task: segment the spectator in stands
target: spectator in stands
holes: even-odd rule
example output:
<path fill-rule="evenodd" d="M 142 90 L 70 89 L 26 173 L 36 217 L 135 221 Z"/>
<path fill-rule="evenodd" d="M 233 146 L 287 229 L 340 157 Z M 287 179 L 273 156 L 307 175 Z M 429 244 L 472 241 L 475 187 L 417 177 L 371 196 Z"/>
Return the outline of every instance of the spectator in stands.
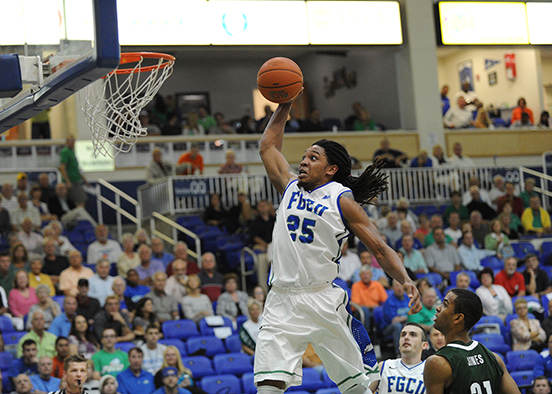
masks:
<path fill-rule="evenodd" d="M 152 374 L 156 373 L 161 367 L 163 363 L 163 356 L 168 346 L 158 343 L 161 333 L 158 324 L 150 324 L 145 329 L 145 343 L 140 346 L 140 348 L 143 354 L 143 369 Z"/>
<path fill-rule="evenodd" d="M 101 376 L 109 374 L 115 377 L 129 366 L 127 353 L 115 349 L 116 344 L 119 342 L 117 333 L 115 329 L 110 327 L 105 327 L 101 333 L 101 337 L 102 349 L 93 355 L 91 359 L 93 360 L 95 368 L 95 378 L 97 379 Z"/>
<path fill-rule="evenodd" d="M 470 187 L 470 194 L 472 199 L 467 205 L 468 210 L 470 213 L 474 211 L 478 211 L 481 213 L 484 220 L 492 220 L 496 215 L 496 213 L 492 207 L 481 199 L 480 191 L 479 187 L 474 185 Z"/>
<path fill-rule="evenodd" d="M 194 175 L 197 171 L 203 176 L 204 166 L 203 156 L 199 152 L 199 143 L 192 143 L 190 151 L 185 153 L 181 155 L 177 163 L 177 167 L 176 172 L 180 175 Z"/>
<path fill-rule="evenodd" d="M 463 97 L 468 106 L 467 110 L 471 112 L 475 111 L 483 105 L 479 99 L 476 93 L 471 89 L 471 85 L 470 81 L 466 79 L 462 83 L 460 91 L 455 94 L 455 101 L 457 101 L 459 97 Z"/>
<path fill-rule="evenodd" d="M 5 209 L 1 204 L 2 200 L 2 196 L 0 193 L 0 235 L 2 236 L 6 236 L 11 230 L 12 232 L 12 227 L 10 219 L 10 215 L 7 209 Z"/>
<path fill-rule="evenodd" d="M 76 314 L 85 316 L 90 326 L 94 323 L 94 317 L 97 313 L 101 311 L 101 307 L 99 301 L 96 299 L 88 296 L 89 287 L 89 283 L 88 279 L 83 278 L 78 281 L 77 285 L 78 289 L 78 293 L 76 297 L 77 301 L 77 307 Z"/>
<path fill-rule="evenodd" d="M 442 116 L 444 116 L 450 107 L 450 101 L 447 95 L 449 91 L 449 86 L 447 85 L 443 85 L 440 94 L 441 98 Z"/>
<path fill-rule="evenodd" d="M 479 189 L 480 200 L 490 206 L 492 205 L 491 199 L 488 193 L 485 189 L 481 188 L 481 182 L 477 176 L 470 176 L 468 189 L 462 196 L 462 204 L 466 206 L 473 200 L 473 195 L 472 197 L 471 188 L 476 185 Z"/>
<path fill-rule="evenodd" d="M 512 302 L 511 297 L 503 286 L 494 283 L 494 271 L 490 268 L 486 267 L 481 270 L 479 274 L 479 279 L 481 286 L 476 289 L 476 293 L 481 299 L 483 306 L 483 314 L 489 316 L 497 316 L 504 320 L 507 315 L 513 313 Z"/>
<path fill-rule="evenodd" d="M 286 123 L 285 128 L 285 133 L 292 133 L 297 132 L 300 130 L 301 124 L 301 120 L 299 116 L 299 112 L 296 107 L 292 107 L 291 111 L 290 112 L 290 117 Z M 352 130 L 352 127 L 349 129 Z"/>
<path fill-rule="evenodd" d="M 463 154 L 463 148 L 460 142 L 456 142 L 453 146 L 453 155 L 450 157 L 449 162 L 451 166 L 463 168 L 464 167 L 475 167 L 474 161 L 469 157 Z"/>
<path fill-rule="evenodd" d="M 13 379 L 13 384 L 14 388 L 13 394 L 32 394 L 30 393 L 42 394 L 43 392 L 34 389 L 29 376 L 25 374 L 20 374 Z"/>
<path fill-rule="evenodd" d="M 220 194 L 216 193 L 212 193 L 209 198 L 209 206 L 205 209 L 204 216 L 204 223 L 222 228 L 226 225 L 228 218 L 228 213 L 222 205 Z"/>
<path fill-rule="evenodd" d="M 372 270 L 371 266 L 365 264 L 360 269 L 360 281 L 352 284 L 351 291 L 351 301 L 361 306 L 364 312 L 365 318 L 364 325 L 370 334 L 373 321 L 373 310 L 384 303 L 388 297 L 384 287 L 380 282 L 372 280 Z"/>
<path fill-rule="evenodd" d="M 361 248 L 359 244 L 359 251 L 360 249 L 359 257 L 361 261 L 362 265 L 369 265 L 372 269 L 372 280 L 379 281 L 385 288 L 389 288 L 389 283 L 387 278 L 387 274 L 383 270 L 373 255 L 366 249 Z M 355 283 L 361 280 L 360 275 L 360 267 L 353 275 L 351 279 L 351 283 Z"/>
<path fill-rule="evenodd" d="M 118 386 L 118 393 L 123 394 L 134 394 L 139 393 L 146 394 L 150 394 L 155 391 L 154 378 L 151 372 L 147 370 L 147 368 L 143 367 L 144 356 L 142 348 L 134 347 L 128 352 L 129 364 L 129 368 L 118 374 L 117 378 Z"/>
<path fill-rule="evenodd" d="M 82 315 L 76 315 L 73 320 L 69 336 L 68 335 L 69 350 L 69 354 L 83 354 L 88 360 L 100 349 L 100 345 L 96 337 L 93 332 L 89 327 L 88 321 L 86 317 Z"/>
<path fill-rule="evenodd" d="M 410 235 L 404 235 L 402 239 L 402 246 L 400 249 L 404 256 L 404 266 L 409 269 L 415 274 L 423 274 L 428 272 L 428 268 L 424 258 L 422 254 L 419 250 L 413 248 L 414 244 L 414 238 Z"/>
<path fill-rule="evenodd" d="M 423 244 L 426 248 L 427 247 L 431 245 L 435 242 L 434 236 L 433 229 L 438 228 L 442 228 L 444 227 L 443 222 L 443 218 L 438 214 L 433 214 L 431 217 L 429 226 L 431 230 L 426 236 L 424 239 Z M 453 242 L 453 239 L 449 236 L 445 235 L 445 243 L 449 244 Z"/>
<path fill-rule="evenodd" d="M 173 251 L 175 260 L 180 259 L 187 262 L 187 273 L 188 275 L 200 273 L 200 270 L 196 262 L 188 258 L 188 248 L 186 242 L 179 241 L 174 247 Z M 172 267 L 172 261 L 167 267 L 166 272 L 168 277 L 173 274 Z"/>
<path fill-rule="evenodd" d="M 373 155 L 373 162 L 377 159 L 384 161 L 384 168 L 399 168 L 406 163 L 408 159 L 407 155 L 403 152 L 395 149 L 390 148 L 390 143 L 388 139 L 384 138 L 380 143 L 380 149 L 376 150 Z"/>
<path fill-rule="evenodd" d="M 458 97 L 455 106 L 450 107 L 443 119 L 445 127 L 450 129 L 467 128 L 474 124 L 473 119 L 473 113 L 468 108 L 466 100 L 462 97 Z"/>
<path fill-rule="evenodd" d="M 239 337 L 242 345 L 241 347 L 243 352 L 251 356 L 255 354 L 256 343 L 259 331 L 262 324 L 262 317 L 261 317 L 263 306 L 257 299 L 250 299 L 247 304 L 250 318 L 244 322 L 239 332 Z"/>
<path fill-rule="evenodd" d="M 22 220 L 21 226 L 21 230 L 17 234 L 18 239 L 25 247 L 29 252 L 37 253 L 41 253 L 42 249 L 43 237 L 38 233 L 33 230 L 33 221 L 27 217 Z"/>
<path fill-rule="evenodd" d="M 510 227 L 511 223 L 511 214 L 507 214 L 506 212 L 503 212 L 497 216 L 501 226 L 501 231 L 504 236 L 508 237 L 509 240 L 512 240 L 519 239 L 519 235 L 518 232 Z M 510 208 L 511 207 L 509 203 L 507 204 Z"/>
<path fill-rule="evenodd" d="M 130 299 L 130 304 L 134 305 L 143 297 L 150 292 L 150 288 L 146 286 L 139 284 L 139 276 L 137 270 L 133 268 L 128 271 L 127 275 L 126 288 L 124 294 L 125 298 Z"/>
<path fill-rule="evenodd" d="M 389 245 L 394 248 L 397 242 L 402 236 L 402 234 L 396 213 L 390 211 L 387 216 L 387 222 L 385 226 L 380 229 L 380 233 L 387 238 Z"/>
<path fill-rule="evenodd" d="M 150 114 L 146 110 L 142 110 L 140 113 L 139 118 L 142 128 L 146 129 L 147 135 L 152 135 L 157 136 L 161 135 L 161 128 L 156 124 L 151 122 Z"/>
<path fill-rule="evenodd" d="M 63 313 L 56 317 L 52 323 L 48 331 L 58 337 L 61 336 L 67 337 L 70 333 L 72 322 L 76 315 L 77 307 L 77 301 L 75 297 L 71 296 L 66 296 L 64 300 L 64 309 Z"/>
<path fill-rule="evenodd" d="M 132 300 L 124 295 L 126 290 L 126 284 L 123 278 L 117 276 L 114 278 L 113 285 L 114 296 L 116 296 L 119 301 L 120 305 L 120 309 L 122 313 L 125 313 L 129 314 L 129 311 L 133 311 L 135 305 Z"/>
<path fill-rule="evenodd" d="M 64 378 L 64 368 L 65 360 L 69 355 L 69 343 L 67 337 L 57 337 L 55 344 L 56 356 L 52 358 L 53 362 L 53 371 L 52 376 L 60 379 Z"/>
<path fill-rule="evenodd" d="M 31 194 L 30 193 L 31 186 L 28 182 L 28 177 L 26 173 L 22 172 L 20 172 L 17 176 L 14 191 L 14 195 L 18 196 L 23 193 L 27 195 Z"/>
<path fill-rule="evenodd" d="M 103 225 L 98 225 L 95 230 L 96 240 L 88 246 L 87 253 L 88 264 L 96 264 L 101 258 L 107 258 L 109 262 L 117 262 L 120 256 L 123 252 L 120 244 L 116 241 L 108 238 L 109 234 L 107 226 Z"/>
<path fill-rule="evenodd" d="M 420 226 L 418 227 L 414 233 L 414 238 L 418 240 L 423 245 L 425 237 L 430 233 L 431 229 L 430 225 L 430 221 L 427 215 L 425 214 L 420 214 L 419 217 Z"/>
<path fill-rule="evenodd" d="M 548 314 L 548 316 L 542 321 L 541 325 L 542 327 L 545 331 L 548 338 L 552 335 L 552 300 L 549 300 L 547 304 Z"/>
<path fill-rule="evenodd" d="M 276 218 L 274 209 L 271 203 L 267 200 L 261 200 L 257 205 L 257 217 L 250 223 L 249 232 L 253 241 L 253 249 L 265 253 L 269 244 L 272 242 L 272 234 Z"/>
<path fill-rule="evenodd" d="M 1 204 L 2 208 L 6 209 L 7 211 L 11 213 L 11 211 L 18 207 L 17 197 L 13 194 L 13 187 L 11 183 L 6 183 L 2 185 L 2 187 L 1 194 L 3 198 Z"/>
<path fill-rule="evenodd" d="M 152 256 L 152 260 L 156 260 L 161 262 L 164 266 L 165 269 L 174 259 L 174 257 L 171 253 L 165 252 L 165 245 L 162 239 L 156 237 L 152 237 L 151 242 Z"/>
<path fill-rule="evenodd" d="M 30 193 L 31 204 L 30 205 L 35 207 L 38 211 L 42 222 L 47 222 L 51 220 L 56 220 L 57 216 L 50 213 L 46 203 L 41 201 L 41 191 L 40 186 L 36 185 L 31 188 Z"/>
<path fill-rule="evenodd" d="M 363 108 L 358 115 L 358 119 L 354 121 L 353 130 L 358 131 L 376 131 L 380 130 L 378 126 L 370 116 L 370 112 Z"/>
<path fill-rule="evenodd" d="M 47 203 L 49 199 L 55 195 L 55 190 L 50 184 L 50 179 L 47 173 L 41 173 L 38 177 L 38 185 L 41 191 L 41 201 Z"/>
<path fill-rule="evenodd" d="M 492 203 L 492 208 L 496 211 L 498 208 L 498 199 L 506 194 L 505 184 L 505 180 L 503 176 L 498 174 L 493 177 L 493 185 L 491 189 L 488 193 Z"/>
<path fill-rule="evenodd" d="M 429 156 L 426 150 L 421 150 L 418 155 L 413 158 L 410 164 L 410 167 L 414 168 L 418 168 L 433 167 L 432 159 Z"/>
<path fill-rule="evenodd" d="M 485 244 L 485 249 L 495 251 L 493 252 L 499 253 L 503 247 L 510 244 L 508 236 L 502 232 L 502 225 L 499 219 L 492 219 L 490 226 L 491 232 L 485 236 L 484 242 Z"/>
<path fill-rule="evenodd" d="M 226 317 L 234 321 L 235 321 L 238 316 L 245 315 L 249 318 L 247 304 L 249 297 L 246 293 L 238 289 L 238 276 L 234 273 L 230 273 L 224 276 L 224 281 L 223 285 L 225 292 L 218 297 L 216 310 L 216 314 L 220 316 Z"/>
<path fill-rule="evenodd" d="M 252 117 L 248 115 L 244 115 L 236 125 L 237 126 L 236 131 L 237 134 L 252 134 L 256 133 L 256 125 L 255 121 Z"/>
<path fill-rule="evenodd" d="M 461 242 L 457 250 L 462 262 L 462 266 L 464 269 L 473 271 L 477 273 L 483 269 L 480 262 L 484 257 L 495 255 L 496 251 L 487 250 L 478 248 L 474 243 L 473 233 L 469 231 L 465 231 L 462 237 Z"/>
<path fill-rule="evenodd" d="M 538 256 L 534 253 L 528 253 L 525 258 L 525 269 L 522 273 L 525 281 L 526 295 L 535 297 L 540 300 L 542 296 L 551 292 L 552 290 L 550 279 L 545 271 L 539 268 L 539 261 Z"/>
<path fill-rule="evenodd" d="M 240 191 L 238 194 L 238 204 L 229 209 L 228 213 L 228 217 L 227 228 L 229 233 L 243 233 L 250 225 L 256 216 L 256 212 L 252 207 L 249 201 L 247 196 L 244 192 Z"/>
<path fill-rule="evenodd" d="M 418 228 L 419 218 L 410 207 L 410 202 L 404 197 L 400 197 L 397 203 L 397 213 L 401 221 L 406 219 L 411 224 L 413 229 Z M 406 213 L 403 218 L 403 212 Z"/>
<path fill-rule="evenodd" d="M 433 321 L 436 311 L 435 307 L 437 300 L 437 295 L 436 290 L 432 287 L 431 287 L 423 291 L 422 298 L 422 308 L 420 312 L 414 315 L 408 315 L 407 320 L 409 322 L 414 322 L 419 324 L 423 327 L 426 332 L 429 332 L 433 325 Z"/>
<path fill-rule="evenodd" d="M 549 377 L 542 375 L 537 375 L 534 369 L 533 373 L 534 379 L 533 378 L 532 393 L 535 394 L 550 394 L 551 388 L 551 384 L 548 379 L 549 379 Z M 551 377 L 552 374 L 547 375 Z"/>
<path fill-rule="evenodd" d="M 94 275 L 94 272 L 89 268 L 82 265 L 82 254 L 78 251 L 73 251 L 69 253 L 69 261 L 70 267 L 62 271 L 59 278 L 59 289 L 66 295 L 76 296 L 78 293 L 78 281 L 83 278 L 88 279 Z"/>
<path fill-rule="evenodd" d="M 45 329 L 49 329 L 51 325 L 55 318 L 61 314 L 61 308 L 59 304 L 53 300 L 50 296 L 50 289 L 46 284 L 42 284 L 35 288 L 35 292 L 38 299 L 38 303 L 31 306 L 29 310 L 28 315 L 33 315 L 36 310 L 40 310 L 43 312 L 45 320 Z M 29 330 L 31 327 L 31 322 L 28 318 L 26 325 L 26 329 Z"/>
<path fill-rule="evenodd" d="M 461 260 L 456 248 L 450 244 L 445 243 L 445 235 L 442 227 L 435 227 L 432 232 L 436 242 L 426 248 L 424 255 L 428 268 L 430 272 L 438 273 L 442 278 L 448 280 L 451 272 L 460 270 Z"/>
<path fill-rule="evenodd" d="M 54 285 L 50 277 L 42 272 L 43 262 L 39 257 L 33 257 L 30 264 L 31 268 L 31 272 L 29 274 L 29 286 L 36 289 L 35 291 L 40 300 L 40 298 L 36 290 L 39 285 L 44 285 L 48 287 L 49 291 L 49 295 L 54 296 L 56 292 Z"/>
<path fill-rule="evenodd" d="M 539 196 L 534 196 L 530 198 L 530 207 L 525 209 L 521 217 L 521 220 L 525 233 L 534 235 L 543 236 L 552 233 L 552 225 L 549 213 L 541 207 L 541 202 Z"/>
<path fill-rule="evenodd" d="M 229 148 L 226 152 L 226 163 L 222 164 L 218 172 L 220 174 L 237 174 L 241 173 L 243 169 L 243 165 L 236 162 L 236 156 L 234 151 Z"/>
<path fill-rule="evenodd" d="M 17 376 L 21 374 L 32 375 L 38 374 L 38 360 L 37 353 L 38 353 L 36 341 L 32 339 L 27 339 L 21 343 L 22 355 L 18 356 L 15 360 L 13 360 L 9 368 L 8 374 L 9 378 L 13 380 Z"/>
<path fill-rule="evenodd" d="M 138 254 L 134 250 L 134 236 L 130 233 L 124 233 L 121 240 L 123 247 L 123 253 L 120 254 L 117 263 L 118 274 L 124 278 L 126 278 L 129 270 L 137 267 L 140 263 L 140 258 Z"/>
<path fill-rule="evenodd" d="M 523 201 L 518 197 L 514 195 L 515 191 L 515 184 L 509 181 L 505 183 L 505 195 L 501 197 L 497 201 L 498 209 L 498 213 L 502 212 L 504 208 L 504 204 L 507 202 L 511 203 L 513 213 L 515 213 L 519 218 L 523 213 Z"/>
<path fill-rule="evenodd" d="M 383 331 L 383 335 L 391 335 L 393 339 L 394 349 L 398 353 L 399 349 L 400 333 L 404 325 L 407 321 L 409 308 L 408 304 L 409 300 L 404 291 L 401 284 L 395 280 L 393 280 L 392 291 L 387 299 L 383 304 L 383 320 L 385 327 Z"/>
<path fill-rule="evenodd" d="M 458 245 L 462 236 L 462 231 L 460 227 L 461 225 L 461 221 L 460 216 L 458 212 L 450 212 L 447 220 L 450 226 L 444 230 L 446 236 L 450 237 L 453 243 Z"/>
<path fill-rule="evenodd" d="M 346 118 L 344 122 L 345 124 L 345 130 L 354 130 L 354 125 L 357 120 L 360 120 L 360 115 L 363 109 L 362 105 L 360 102 L 356 101 L 352 103 L 352 109 L 353 113 Z"/>
<path fill-rule="evenodd" d="M 512 351 L 533 349 L 540 353 L 546 345 L 546 334 L 537 319 L 530 319 L 528 316 L 528 302 L 523 298 L 518 298 L 514 303 L 514 307 L 515 313 L 519 316 L 515 319 L 511 320 L 510 325 L 512 337 Z"/>
<path fill-rule="evenodd" d="M 170 320 L 175 320 L 179 318 L 178 303 L 175 299 L 165 293 L 165 288 L 167 277 L 165 273 L 157 271 L 153 276 L 153 282 L 152 291 L 145 296 L 149 298 L 153 301 L 153 310 L 155 311 L 160 323 Z"/>
<path fill-rule="evenodd" d="M 341 279 L 350 284 L 351 279 L 353 275 L 356 270 L 360 269 L 362 264 L 357 254 L 349 250 L 349 246 L 347 241 L 343 242 L 341 258 L 339 260 L 339 264 L 340 268 L 337 277 Z"/>
<path fill-rule="evenodd" d="M 299 130 L 301 132 L 315 132 L 326 131 L 327 129 L 324 123 L 321 118 L 320 114 L 320 110 L 317 108 L 312 108 L 307 118 L 301 121 L 301 126 Z"/>
<path fill-rule="evenodd" d="M 146 296 L 139 300 L 136 304 L 133 314 L 132 324 L 133 328 L 136 338 L 143 339 L 146 334 L 146 327 L 149 325 L 159 324 L 159 320 L 155 312 L 152 299 Z"/>
<path fill-rule="evenodd" d="M 494 125 L 492 121 L 490 120 L 489 115 L 487 110 L 483 108 L 479 108 L 477 111 L 477 114 L 475 119 L 473 123 L 473 125 L 477 128 L 494 129 Z"/>
<path fill-rule="evenodd" d="M 187 135 L 206 135 L 206 130 L 200 120 L 196 112 L 193 111 L 188 114 L 184 128 L 183 126 L 182 134 Z M 209 118 L 213 119 L 213 124 L 215 119 L 209 116 Z"/>
<path fill-rule="evenodd" d="M 162 155 L 162 150 L 157 147 L 153 149 L 152 155 L 152 159 L 150 163 L 146 169 L 146 173 L 145 178 L 147 183 L 151 184 L 160 179 L 162 179 L 172 175 L 172 164 L 168 162 L 163 160 Z"/>
<path fill-rule="evenodd" d="M 22 224 L 25 219 L 30 219 L 32 224 L 32 229 L 37 230 L 41 228 L 42 224 L 39 212 L 35 207 L 28 203 L 28 196 L 24 193 L 22 193 L 17 196 L 18 205 L 19 206 L 10 212 L 10 219 L 13 231 L 18 231 L 22 230 Z"/>
<path fill-rule="evenodd" d="M 53 370 L 53 362 L 51 357 L 45 356 L 39 358 L 37 369 L 39 373 L 31 376 L 30 379 L 32 386 L 34 390 L 38 390 L 47 393 L 52 392 L 60 389 L 61 379 L 52 376 Z"/>
<path fill-rule="evenodd" d="M 105 258 L 99 260 L 96 264 L 96 273 L 89 278 L 89 288 L 90 296 L 97 299 L 102 307 L 105 303 L 105 300 L 107 296 L 114 294 L 113 289 L 113 285 L 114 277 L 109 275 L 111 267 L 111 263 Z"/>
<path fill-rule="evenodd" d="M 483 217 L 479 211 L 476 210 L 470 213 L 470 223 L 472 231 L 474 238 L 478 245 L 484 245 L 484 240 L 486 235 L 490 233 L 490 228 L 489 224 L 483 221 Z"/>
<path fill-rule="evenodd" d="M 519 97 L 517 104 L 519 105 L 512 110 L 511 123 L 511 124 L 515 124 L 514 123 L 522 120 L 522 116 L 524 113 L 527 114 L 527 120 L 533 125 L 535 124 L 534 119 L 533 111 L 526 106 L 526 102 L 525 98 L 521 97 L 520 99 Z"/>
<path fill-rule="evenodd" d="M 153 393 L 160 394 L 177 394 L 167 390 L 168 386 L 173 387 L 175 381 L 178 388 L 178 394 L 185 394 L 191 393 L 196 394 L 207 394 L 196 385 L 193 378 L 192 372 L 183 365 L 179 349 L 170 344 L 165 352 L 163 364 L 160 370 L 155 374 L 154 378 L 155 386 L 159 388 Z M 166 377 L 167 368 L 169 368 L 176 372 L 178 379 Z M 171 383 L 166 381 L 170 379 L 174 379 Z"/>
<path fill-rule="evenodd" d="M 252 296 L 255 300 L 256 299 L 262 303 L 263 307 L 266 299 L 267 293 L 263 287 L 259 285 L 258 285 L 253 289 Z"/>
<path fill-rule="evenodd" d="M 198 274 L 201 284 L 202 293 L 208 295 L 212 303 L 217 300 L 221 293 L 224 285 L 224 278 L 222 274 L 217 271 L 217 264 L 216 259 L 213 253 L 207 252 L 202 255 L 202 270 Z"/>
<path fill-rule="evenodd" d="M 265 105 L 264 109 L 265 115 L 257 121 L 256 128 L 256 132 L 259 133 L 263 133 L 268 123 L 272 116 L 273 112 L 273 111 L 270 105 Z M 302 121 L 300 121 L 300 125 L 302 125 Z"/>
<path fill-rule="evenodd" d="M 430 356 L 434 354 L 446 344 L 445 338 L 443 334 L 433 326 L 432 326 L 429 332 L 429 348 L 422 352 L 422 360 L 426 359 Z"/>
<path fill-rule="evenodd" d="M 10 251 L 10 258 L 12 264 L 16 270 L 23 270 L 30 273 L 30 263 L 28 254 L 27 250 L 24 245 L 20 242 L 16 242 L 11 246 Z"/>
<path fill-rule="evenodd" d="M 499 272 L 495 277 L 495 284 L 503 286 L 511 297 L 520 296 L 524 296 L 526 293 L 525 281 L 523 275 L 519 272 L 517 272 L 517 259 L 514 257 L 509 257 L 504 262 L 504 269 Z"/>
<path fill-rule="evenodd" d="M 540 123 L 539 121 L 538 127 L 542 129 L 549 129 L 552 124 L 552 122 L 550 122 L 550 115 L 548 111 L 542 111 L 540 118 Z"/>
<path fill-rule="evenodd" d="M 66 236 L 62 235 L 63 228 L 61 222 L 57 221 L 51 221 L 49 226 L 46 227 L 51 227 L 54 233 L 52 237 L 56 243 L 57 247 L 62 255 L 68 255 L 69 252 L 76 249 L 71 243 Z"/>
<path fill-rule="evenodd" d="M 516 231 L 519 235 L 519 233 L 523 232 L 523 227 L 521 221 L 520 216 L 519 216 L 513 212 L 512 204 L 510 202 L 506 201 L 503 205 L 503 209 L 502 213 L 509 217 L 510 220 L 508 226 L 510 229 Z M 508 238 L 512 239 L 512 236 Z"/>
<path fill-rule="evenodd" d="M 70 197 L 68 193 L 67 185 L 63 183 L 58 183 L 55 190 L 55 195 L 47 202 L 49 211 L 57 216 L 65 228 L 73 229 L 80 220 L 87 221 L 97 227 L 97 223 L 92 216 L 88 213 L 84 207 L 76 204 Z"/>
<path fill-rule="evenodd" d="M 14 282 L 16 271 L 11 265 L 11 261 L 10 256 L 8 251 L 0 251 L 0 286 L 4 289 L 7 294 L 12 290 L 14 286 Z"/>
<path fill-rule="evenodd" d="M 198 323 L 205 317 L 214 315 L 214 313 L 211 301 L 207 295 L 201 293 L 201 282 L 198 276 L 195 274 L 188 276 L 187 285 L 187 294 L 182 298 L 181 305 L 184 318 L 193 320 L 194 322 Z"/>
<path fill-rule="evenodd" d="M 23 353 L 23 344 L 28 339 L 35 341 L 37 349 L 37 357 L 47 356 L 52 357 L 56 356 L 55 346 L 56 336 L 44 330 L 44 315 L 42 311 L 36 310 L 32 316 L 28 316 L 31 320 L 31 330 L 19 340 L 17 347 L 17 356 L 21 357 Z"/>
<path fill-rule="evenodd" d="M 94 362 L 90 359 L 88 359 L 86 363 L 87 371 L 87 378 L 85 383 L 83 383 L 83 388 L 90 394 L 101 394 L 100 391 L 100 384 L 99 380 L 95 379 L 94 372 Z"/>
<path fill-rule="evenodd" d="M 152 284 L 152 278 L 153 274 L 157 272 L 161 272 L 165 271 L 163 263 L 157 260 L 152 260 L 151 255 L 151 248 L 146 245 L 141 245 L 138 250 L 138 253 L 140 257 L 140 264 L 135 268 L 138 273 L 141 284 L 149 286 Z"/>
<path fill-rule="evenodd" d="M 525 209 L 529 207 L 530 207 L 530 198 L 534 196 L 539 196 L 539 195 L 535 190 L 534 192 L 534 187 L 536 182 L 534 178 L 528 178 L 525 180 L 524 187 L 524 191 L 520 194 L 520 198 L 522 201 L 524 210 Z"/>
<path fill-rule="evenodd" d="M 178 259 L 173 261 L 172 266 L 173 271 L 173 275 L 167 279 L 165 287 L 165 293 L 170 296 L 178 302 L 181 302 L 182 298 L 186 295 L 187 291 L 187 285 L 188 277 L 186 273 L 187 271 L 187 265 L 186 261 Z"/>
<path fill-rule="evenodd" d="M 112 295 L 107 297 L 105 305 L 102 311 L 101 311 L 94 316 L 93 331 L 97 338 L 101 338 L 103 337 L 102 333 L 104 329 L 110 327 L 114 329 L 117 336 L 117 342 L 127 342 L 131 341 L 135 338 L 135 334 L 130 330 L 130 316 L 125 312 L 120 310 L 120 301 L 116 295 Z"/>
<path fill-rule="evenodd" d="M 18 271 L 14 278 L 13 287 L 9 293 L 9 298 L 8 302 L 11 314 L 15 318 L 23 319 L 25 315 L 27 315 L 32 305 L 36 304 L 39 302 L 34 289 L 29 287 L 29 283 L 28 274 L 24 271 Z M 17 325 L 23 328 L 23 325 L 18 322 Z"/>

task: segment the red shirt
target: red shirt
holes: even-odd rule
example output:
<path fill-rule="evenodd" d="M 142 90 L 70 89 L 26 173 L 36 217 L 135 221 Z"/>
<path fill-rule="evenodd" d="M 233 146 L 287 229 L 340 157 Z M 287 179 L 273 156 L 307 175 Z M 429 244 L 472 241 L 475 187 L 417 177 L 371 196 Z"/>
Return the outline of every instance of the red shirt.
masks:
<path fill-rule="evenodd" d="M 524 276 L 520 272 L 515 272 L 513 276 L 509 278 L 504 270 L 501 270 L 495 277 L 494 284 L 500 285 L 504 287 L 510 296 L 512 297 L 517 295 L 519 291 L 526 291 Z"/>
<path fill-rule="evenodd" d="M 63 378 L 64 368 L 64 361 L 60 360 L 59 356 L 55 356 L 54 358 L 53 356 L 53 367 L 52 376 L 60 379 Z"/>
<path fill-rule="evenodd" d="M 202 173 L 203 175 L 204 166 L 203 157 L 199 154 L 198 153 L 194 159 L 191 158 L 191 154 L 192 153 L 188 152 L 183 154 L 182 154 L 177 164 L 189 163 L 191 166 L 191 172 L 187 170 L 185 170 L 183 174 L 186 175 L 193 175 L 198 168 L 201 175 Z"/>
<path fill-rule="evenodd" d="M 517 107 L 513 109 L 512 114 L 511 123 L 513 123 L 517 121 L 521 121 L 521 116 L 523 112 L 525 112 L 529 115 L 529 119 L 532 124 L 535 125 L 533 111 L 530 109 L 526 107 L 523 109 L 519 108 L 521 107 Z"/>

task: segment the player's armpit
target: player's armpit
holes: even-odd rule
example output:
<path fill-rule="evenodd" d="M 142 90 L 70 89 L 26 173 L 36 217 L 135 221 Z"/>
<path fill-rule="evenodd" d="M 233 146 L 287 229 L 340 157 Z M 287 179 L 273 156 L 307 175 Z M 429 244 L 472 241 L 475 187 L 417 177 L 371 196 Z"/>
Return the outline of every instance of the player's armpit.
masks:
<path fill-rule="evenodd" d="M 501 380 L 500 387 L 500 393 L 505 394 L 520 394 L 520 390 L 514 380 L 509 373 L 501 357 L 494 353 L 493 353 L 497 360 L 504 373 Z"/>
<path fill-rule="evenodd" d="M 450 385 L 452 381 L 452 369 L 448 361 L 443 357 L 434 355 L 427 358 L 424 368 L 424 384 L 427 394 L 443 394 L 446 387 Z"/>

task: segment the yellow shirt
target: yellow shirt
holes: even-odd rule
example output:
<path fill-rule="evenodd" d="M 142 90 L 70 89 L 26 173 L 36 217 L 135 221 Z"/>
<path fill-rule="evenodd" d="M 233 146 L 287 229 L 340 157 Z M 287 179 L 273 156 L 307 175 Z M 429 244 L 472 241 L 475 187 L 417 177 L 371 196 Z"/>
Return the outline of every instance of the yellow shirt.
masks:
<path fill-rule="evenodd" d="M 69 295 L 76 296 L 78 292 L 78 281 L 83 278 L 88 279 L 95 273 L 89 268 L 81 266 L 80 270 L 77 270 L 72 267 L 70 267 L 62 271 L 60 275 L 59 284 L 60 290 L 64 292 L 66 296 Z"/>
<path fill-rule="evenodd" d="M 31 272 L 29 275 L 29 287 L 36 289 L 36 287 L 42 284 L 47 285 L 50 289 L 50 296 L 55 296 L 56 292 L 55 293 L 55 288 L 51 279 L 49 275 L 41 273 L 39 275 L 35 275 Z"/>

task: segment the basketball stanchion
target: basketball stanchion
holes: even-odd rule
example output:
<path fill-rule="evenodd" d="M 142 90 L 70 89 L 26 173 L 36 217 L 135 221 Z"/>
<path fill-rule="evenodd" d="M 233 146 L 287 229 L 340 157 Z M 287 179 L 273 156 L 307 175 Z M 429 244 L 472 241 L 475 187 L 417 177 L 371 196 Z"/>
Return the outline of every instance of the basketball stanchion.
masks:
<path fill-rule="evenodd" d="M 128 152 L 140 137 L 147 136 L 147 129 L 141 126 L 140 113 L 155 96 L 164 82 L 172 73 L 175 58 L 168 54 L 144 52 L 132 52 L 130 53 L 121 53 L 121 60 L 118 68 L 98 81 L 89 85 L 79 92 L 79 99 L 87 123 L 91 130 L 95 157 L 100 153 L 104 156 L 114 157 L 121 152 Z"/>

